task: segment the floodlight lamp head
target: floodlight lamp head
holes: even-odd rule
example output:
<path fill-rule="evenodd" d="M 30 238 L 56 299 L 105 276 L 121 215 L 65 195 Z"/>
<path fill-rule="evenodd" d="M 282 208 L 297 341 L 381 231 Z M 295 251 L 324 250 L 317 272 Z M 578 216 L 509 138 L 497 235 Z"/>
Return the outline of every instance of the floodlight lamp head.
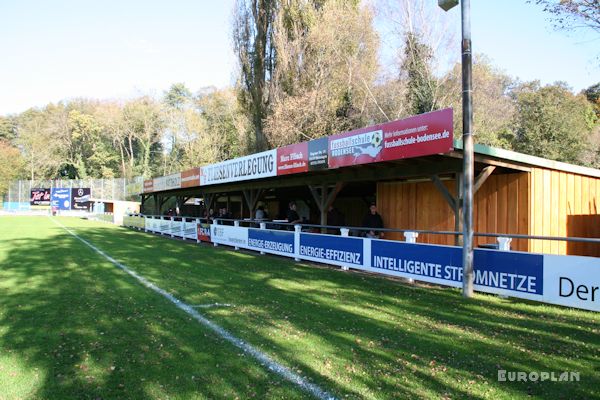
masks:
<path fill-rule="evenodd" d="M 438 4 L 440 8 L 441 8 L 445 11 L 448 11 L 457 5 L 458 5 L 458 0 L 438 0 Z"/>

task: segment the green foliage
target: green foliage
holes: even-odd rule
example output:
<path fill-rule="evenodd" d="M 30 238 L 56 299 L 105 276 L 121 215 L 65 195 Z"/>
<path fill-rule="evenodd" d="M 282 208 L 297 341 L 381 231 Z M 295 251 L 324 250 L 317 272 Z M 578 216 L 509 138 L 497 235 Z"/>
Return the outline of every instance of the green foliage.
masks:
<path fill-rule="evenodd" d="M 9 116 L 0 116 L 0 140 L 4 140 L 11 141 L 16 137 L 17 133 L 17 122 L 15 117 Z"/>
<path fill-rule="evenodd" d="M 106 178 L 113 177 L 118 170 L 118 156 L 109 137 L 105 133 L 105 127 L 95 115 L 85 114 L 78 110 L 73 110 L 68 113 L 69 124 L 71 135 L 71 143 L 70 150 L 72 154 L 73 166 L 76 173 L 75 178 L 100 177 Z"/>
<path fill-rule="evenodd" d="M 600 83 L 591 86 L 583 91 L 583 93 L 587 99 L 593 106 L 597 117 L 600 119 Z"/>
<path fill-rule="evenodd" d="M 517 111 L 516 124 L 516 136 L 514 146 L 515 150 L 542 157 L 572 163 L 579 163 L 588 147 L 590 133 L 594 123 L 595 117 L 591 104 L 582 96 L 574 96 L 566 85 L 561 83 L 540 87 L 539 82 L 534 82 L 523 85 L 515 91 L 515 96 Z"/>
<path fill-rule="evenodd" d="M 186 87 L 184 83 L 174 83 L 170 88 L 164 95 L 164 103 L 169 106 L 177 109 L 181 109 L 185 104 L 191 100 L 192 94 L 190 90 Z"/>
<path fill-rule="evenodd" d="M 406 100 L 409 106 L 409 110 L 410 114 L 419 114 L 429 112 L 438 108 L 435 101 L 434 91 L 435 81 L 432 75 L 430 66 L 433 56 L 431 48 L 423 42 L 419 36 L 412 32 L 407 32 L 405 40 L 404 59 L 402 67 L 402 71 L 406 74 L 407 84 L 407 91 Z"/>

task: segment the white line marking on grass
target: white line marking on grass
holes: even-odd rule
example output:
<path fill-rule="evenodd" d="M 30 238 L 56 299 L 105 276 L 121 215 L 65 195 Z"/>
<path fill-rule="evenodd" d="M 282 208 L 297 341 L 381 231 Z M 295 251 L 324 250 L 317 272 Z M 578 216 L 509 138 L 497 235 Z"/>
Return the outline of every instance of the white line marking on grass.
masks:
<path fill-rule="evenodd" d="M 190 307 L 195 308 L 204 308 L 223 307 L 234 307 L 234 305 L 225 303 L 213 303 L 211 304 L 204 304 L 194 305 L 190 305 Z"/>
<path fill-rule="evenodd" d="M 292 371 L 288 368 L 272 359 L 267 355 L 241 339 L 234 336 L 226 330 L 208 319 L 195 310 L 189 305 L 181 301 L 116 260 L 86 240 L 82 238 L 54 218 L 48 217 L 57 225 L 61 227 L 71 235 L 105 258 L 114 265 L 133 277 L 148 288 L 161 295 L 167 299 L 179 308 L 191 316 L 201 324 L 215 332 L 221 337 L 251 356 L 255 358 L 261 364 L 285 379 L 295 384 L 305 391 L 310 393 L 318 399 L 329 400 L 335 400 L 334 396 Z"/>

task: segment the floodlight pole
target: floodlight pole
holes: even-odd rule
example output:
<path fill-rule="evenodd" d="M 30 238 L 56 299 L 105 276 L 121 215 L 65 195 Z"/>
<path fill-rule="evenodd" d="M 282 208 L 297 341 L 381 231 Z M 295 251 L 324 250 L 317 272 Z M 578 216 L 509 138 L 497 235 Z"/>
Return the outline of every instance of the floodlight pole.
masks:
<path fill-rule="evenodd" d="M 473 296 L 473 194 L 474 168 L 473 144 L 472 129 L 473 114 L 472 99 L 472 60 L 471 37 L 470 8 L 470 0 L 461 0 L 461 7 L 462 43 L 461 49 L 462 53 L 462 101 L 463 111 L 462 115 L 463 121 L 463 191 L 462 202 L 463 236 L 463 296 L 469 298 Z M 438 0 L 439 6 L 447 11 L 457 4 L 458 0 Z"/>
<path fill-rule="evenodd" d="M 473 117 L 472 94 L 472 60 L 471 37 L 470 8 L 470 0 L 461 0 L 462 38 L 462 64 L 463 120 L 463 180 L 464 184 L 463 195 L 463 296 L 469 298 L 473 296 L 473 194 L 474 166 L 472 126 Z"/>

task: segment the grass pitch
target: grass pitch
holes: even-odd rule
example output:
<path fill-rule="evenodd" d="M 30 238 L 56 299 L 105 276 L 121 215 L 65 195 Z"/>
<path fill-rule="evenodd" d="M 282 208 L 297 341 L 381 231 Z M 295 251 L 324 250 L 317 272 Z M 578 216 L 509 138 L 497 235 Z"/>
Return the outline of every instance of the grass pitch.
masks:
<path fill-rule="evenodd" d="M 595 398 L 600 386 L 600 314 L 484 295 L 466 301 L 456 289 L 411 286 L 387 279 L 302 264 L 283 259 L 176 241 L 109 225 L 61 217 L 60 222 L 109 255 L 188 304 L 200 306 L 198 312 L 339 398 L 373 399 L 440 398 L 508 399 L 517 398 Z M 223 399 L 308 399 L 308 394 L 268 370 L 119 269 L 45 217 L 0 217 L 0 399 Z M 580 372 L 580 382 L 497 382 L 498 369 L 513 371 Z"/>

